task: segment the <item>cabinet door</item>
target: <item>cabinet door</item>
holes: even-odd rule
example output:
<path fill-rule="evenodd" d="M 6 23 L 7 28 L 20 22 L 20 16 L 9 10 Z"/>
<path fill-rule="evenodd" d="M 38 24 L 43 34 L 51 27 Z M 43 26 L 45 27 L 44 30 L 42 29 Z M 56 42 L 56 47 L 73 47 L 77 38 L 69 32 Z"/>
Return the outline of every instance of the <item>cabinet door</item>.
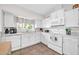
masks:
<path fill-rule="evenodd" d="M 46 28 L 46 20 L 42 20 L 42 27 L 45 28 Z"/>
<path fill-rule="evenodd" d="M 59 22 L 61 21 L 57 18 L 53 19 L 52 20 L 51 25 L 53 26 L 60 25 Z"/>
<path fill-rule="evenodd" d="M 50 39 L 50 34 L 46 33 L 42 33 L 41 37 L 42 35 L 42 42 L 48 46 L 48 43 Z"/>
<path fill-rule="evenodd" d="M 16 25 L 15 26 L 16 22 L 15 24 L 15 18 L 13 14 L 6 12 L 4 14 L 4 26 L 7 27 L 15 27 Z"/>
<path fill-rule="evenodd" d="M 20 48 L 20 36 L 9 36 L 4 38 L 6 38 L 6 41 L 11 41 L 12 49 L 13 50 L 11 51 L 16 50 Z"/>
<path fill-rule="evenodd" d="M 22 35 L 22 48 L 30 46 L 39 42 L 40 42 L 38 34 L 37 35 L 34 33 L 28 33 L 30 34 L 26 34 Z M 38 37 L 37 38 L 37 36 L 38 36 Z"/>
<path fill-rule="evenodd" d="M 42 27 L 45 28 L 49 28 L 51 25 L 51 17 L 48 18 L 44 20 L 43 20 L 42 24 L 43 22 Z"/>
<path fill-rule="evenodd" d="M 77 41 L 78 43 L 77 39 L 73 38 L 64 38 L 63 41 L 63 53 L 69 55 L 74 55 L 78 54 L 78 45 Z"/>
<path fill-rule="evenodd" d="M 62 10 L 58 10 L 57 13 L 57 18 L 65 17 L 64 16 L 64 9 L 60 9 Z"/>
<path fill-rule="evenodd" d="M 46 21 L 46 27 L 49 27 L 47 28 L 51 27 L 51 17 L 49 17 Z"/>
<path fill-rule="evenodd" d="M 52 19 L 58 18 L 57 17 L 57 12 L 53 12 L 51 15 Z"/>
<path fill-rule="evenodd" d="M 78 27 L 79 25 L 78 14 L 78 10 L 76 9 L 69 11 L 65 13 L 65 26 L 68 27 Z"/>
<path fill-rule="evenodd" d="M 40 32 L 37 32 L 30 35 L 34 37 L 30 40 L 33 40 L 35 44 L 36 43 L 37 43 L 41 41 L 41 39 Z"/>
<path fill-rule="evenodd" d="M 31 46 L 33 42 L 32 38 L 33 38 L 33 35 L 31 36 L 29 33 L 27 34 L 22 35 L 22 48 L 26 47 Z"/>
<path fill-rule="evenodd" d="M 52 19 L 51 24 L 52 26 L 63 25 L 64 25 L 64 17 L 61 17 L 53 19 L 51 17 L 51 21 Z"/>
<path fill-rule="evenodd" d="M 35 20 L 35 28 L 40 28 L 41 27 L 40 23 L 41 25 L 41 20 Z"/>
<path fill-rule="evenodd" d="M 30 42 L 29 41 L 29 35 L 25 34 L 23 35 L 22 36 L 22 48 L 27 47 L 28 46 Z"/>

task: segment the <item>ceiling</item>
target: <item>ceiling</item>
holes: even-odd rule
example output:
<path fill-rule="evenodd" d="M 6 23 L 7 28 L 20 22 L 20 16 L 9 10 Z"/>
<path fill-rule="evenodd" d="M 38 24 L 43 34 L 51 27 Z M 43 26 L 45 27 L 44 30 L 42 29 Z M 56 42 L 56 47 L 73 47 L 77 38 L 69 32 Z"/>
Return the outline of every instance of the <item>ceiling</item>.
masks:
<path fill-rule="evenodd" d="M 62 6 L 61 4 L 18 4 L 18 6 L 19 6 L 28 10 L 29 10 L 34 13 L 38 14 L 42 16 L 46 16 L 50 14 L 50 13 L 55 11 L 56 10 L 60 9 Z"/>

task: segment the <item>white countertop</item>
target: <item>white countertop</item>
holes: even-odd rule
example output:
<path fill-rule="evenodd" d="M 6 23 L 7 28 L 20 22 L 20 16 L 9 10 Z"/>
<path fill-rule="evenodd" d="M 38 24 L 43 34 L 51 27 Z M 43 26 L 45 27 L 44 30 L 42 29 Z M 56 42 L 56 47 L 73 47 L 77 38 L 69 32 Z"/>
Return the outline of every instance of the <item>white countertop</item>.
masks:
<path fill-rule="evenodd" d="M 28 32 L 20 33 L 8 34 L 4 34 L 1 36 L 14 36 L 18 35 L 29 34 L 40 33 L 38 32 L 32 31 L 34 32 Z"/>

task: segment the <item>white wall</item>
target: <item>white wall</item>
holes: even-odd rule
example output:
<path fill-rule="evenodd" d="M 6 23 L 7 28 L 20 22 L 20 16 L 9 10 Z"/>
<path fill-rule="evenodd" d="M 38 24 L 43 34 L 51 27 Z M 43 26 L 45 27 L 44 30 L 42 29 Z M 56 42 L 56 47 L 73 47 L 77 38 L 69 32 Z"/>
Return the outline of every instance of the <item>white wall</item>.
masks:
<path fill-rule="evenodd" d="M 44 18 L 43 17 L 30 11 L 24 9 L 20 7 L 13 4 L 0 4 L 0 9 L 4 9 L 2 10 L 10 12 L 18 16 L 20 16 L 24 17 L 28 19 L 38 19 L 36 20 L 40 19 Z"/>

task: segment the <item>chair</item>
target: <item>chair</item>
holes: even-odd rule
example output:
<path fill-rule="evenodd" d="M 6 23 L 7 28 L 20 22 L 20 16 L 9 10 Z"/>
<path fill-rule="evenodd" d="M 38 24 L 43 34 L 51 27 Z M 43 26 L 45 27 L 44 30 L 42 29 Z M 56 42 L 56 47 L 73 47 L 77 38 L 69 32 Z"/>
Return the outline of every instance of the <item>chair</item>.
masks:
<path fill-rule="evenodd" d="M 5 42 L 0 42 L 0 55 L 7 55 L 11 54 L 11 42 L 9 41 L 3 41 Z"/>

